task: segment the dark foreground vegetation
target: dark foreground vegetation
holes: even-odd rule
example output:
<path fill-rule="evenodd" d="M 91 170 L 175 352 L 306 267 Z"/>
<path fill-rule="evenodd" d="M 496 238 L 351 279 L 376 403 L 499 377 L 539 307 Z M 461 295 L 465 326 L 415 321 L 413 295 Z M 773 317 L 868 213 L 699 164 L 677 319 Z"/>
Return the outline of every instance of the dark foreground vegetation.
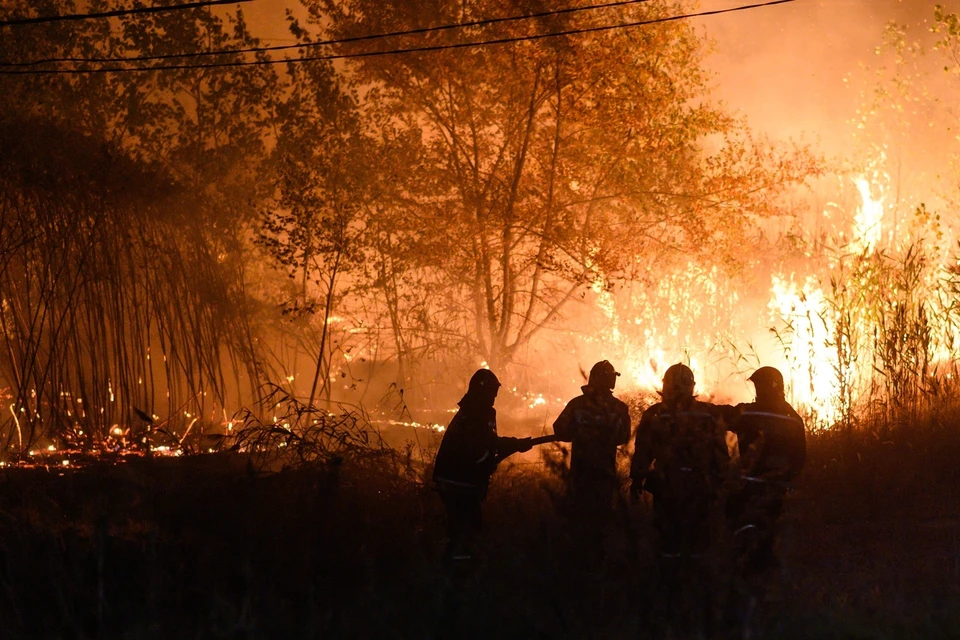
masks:
<path fill-rule="evenodd" d="M 408 457 L 371 447 L 364 452 L 271 472 L 262 459 L 229 454 L 131 460 L 64 471 L 54 468 L 5 469 L 0 474 L 0 615 L 3 637 L 204 638 L 345 637 L 420 638 L 447 637 L 583 638 L 650 637 L 653 583 L 645 506 L 635 504 L 621 526 L 598 546 L 586 545 L 563 515 L 560 484 L 546 464 L 519 464 L 499 470 L 488 501 L 483 560 L 472 572 L 449 573 L 439 566 L 444 530 L 439 500 Z M 768 591 L 766 638 L 945 638 L 960 634 L 960 443 L 957 420 L 933 416 L 909 425 L 811 436 L 809 464 L 798 490 L 790 496 L 780 549 L 784 567 Z M 723 558 L 721 541 L 711 586 L 721 600 L 739 589 Z"/>

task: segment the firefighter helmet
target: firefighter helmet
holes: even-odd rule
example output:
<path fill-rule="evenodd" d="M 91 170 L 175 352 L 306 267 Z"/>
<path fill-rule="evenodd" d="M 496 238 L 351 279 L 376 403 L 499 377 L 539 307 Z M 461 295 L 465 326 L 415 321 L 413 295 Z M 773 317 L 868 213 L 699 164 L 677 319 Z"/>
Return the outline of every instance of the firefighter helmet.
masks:
<path fill-rule="evenodd" d="M 775 367 L 765 366 L 756 370 L 748 379 L 754 383 L 758 398 L 765 398 L 769 397 L 780 398 L 784 398 L 784 382 L 782 374 Z"/>
<path fill-rule="evenodd" d="M 497 393 L 500 389 L 500 382 L 495 374 L 488 369 L 477 369 L 477 371 L 470 380 L 470 386 L 466 394 L 479 398 L 485 398 L 488 400 L 492 400 L 497 397 Z"/>
<path fill-rule="evenodd" d="M 588 381 L 589 386 L 599 389 L 607 389 L 612 390 L 616 384 L 616 378 L 620 375 L 609 361 L 603 360 L 595 364 L 591 369 Z"/>
<path fill-rule="evenodd" d="M 669 367 L 664 373 L 662 394 L 664 398 L 673 397 L 692 396 L 695 385 L 695 380 L 694 375 L 691 369 L 685 365 L 679 363 Z"/>

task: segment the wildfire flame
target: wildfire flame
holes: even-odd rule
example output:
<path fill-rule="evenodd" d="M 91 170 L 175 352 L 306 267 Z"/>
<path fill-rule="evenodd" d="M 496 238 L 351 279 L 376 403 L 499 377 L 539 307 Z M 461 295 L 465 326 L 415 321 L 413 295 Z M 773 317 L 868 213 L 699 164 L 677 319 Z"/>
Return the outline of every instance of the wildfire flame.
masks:
<path fill-rule="evenodd" d="M 884 211 L 884 196 L 881 189 L 881 194 L 879 198 L 873 198 L 871 182 L 864 176 L 858 176 L 853 180 L 860 194 L 862 204 L 856 214 L 854 224 L 854 236 L 851 244 L 856 252 L 869 253 L 875 251 L 882 237 L 883 228 L 882 223 Z"/>
<path fill-rule="evenodd" d="M 772 278 L 769 307 L 775 321 L 779 319 L 790 334 L 787 338 L 778 333 L 781 349 L 773 364 L 783 373 L 794 402 L 805 408 L 820 426 L 831 426 L 841 419 L 844 402 L 840 379 L 857 380 L 862 374 L 855 358 L 844 358 L 844 362 L 839 361 L 836 331 L 836 319 L 819 280 L 813 276 L 807 276 L 799 287 L 791 278 L 779 273 Z M 865 174 L 852 178 L 862 201 L 854 216 L 852 235 L 849 246 L 855 254 L 871 254 L 877 250 L 883 238 L 883 221 L 885 206 L 885 192 L 882 183 L 873 183 Z M 860 317 L 853 320 L 860 332 L 864 333 L 869 329 L 866 318 Z"/>
<path fill-rule="evenodd" d="M 725 401 L 744 401 L 752 398 L 753 389 L 745 380 L 753 370 L 762 365 L 776 366 L 784 375 L 789 400 L 808 414 L 817 427 L 828 428 L 842 419 L 845 399 L 841 379 L 849 385 L 870 374 L 870 355 L 856 352 L 863 345 L 847 345 L 837 339 L 837 318 L 820 276 L 780 272 L 771 274 L 765 304 L 762 297 L 752 313 L 742 311 L 751 306 L 739 290 L 742 285 L 718 274 L 717 270 L 704 268 L 690 263 L 684 271 L 662 278 L 652 298 L 641 301 L 641 306 L 650 312 L 625 323 L 618 312 L 617 302 L 605 287 L 594 286 L 596 308 L 610 327 L 601 338 L 606 345 L 603 355 L 618 359 L 624 376 L 621 388 L 653 392 L 659 390 L 665 369 L 676 362 L 685 362 L 695 373 L 698 393 Z M 870 256 L 884 244 L 885 175 L 875 170 L 870 176 L 862 175 L 851 178 L 861 201 L 852 218 L 849 234 L 841 233 L 837 242 L 846 254 Z M 854 317 L 855 333 L 868 336 L 872 330 L 867 317 Z M 740 341 L 750 347 L 742 352 L 726 344 Z M 646 328 L 641 332 L 633 331 L 629 325 Z M 844 348 L 849 352 L 839 361 Z"/>
<path fill-rule="evenodd" d="M 789 326 L 792 334 L 787 338 L 782 338 L 781 353 L 772 364 L 783 373 L 792 401 L 803 406 L 818 420 L 833 425 L 840 417 L 839 394 L 839 383 L 832 369 L 831 337 L 834 330 L 831 318 L 828 313 L 824 293 L 815 277 L 807 277 L 801 287 L 790 279 L 774 275 L 769 306 L 774 318 L 779 318 Z"/>

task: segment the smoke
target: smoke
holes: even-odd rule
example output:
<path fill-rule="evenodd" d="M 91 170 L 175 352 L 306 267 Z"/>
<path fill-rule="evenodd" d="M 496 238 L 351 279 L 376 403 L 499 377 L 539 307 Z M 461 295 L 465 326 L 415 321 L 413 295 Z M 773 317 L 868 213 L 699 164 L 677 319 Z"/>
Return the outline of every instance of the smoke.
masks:
<path fill-rule="evenodd" d="M 717 73 L 716 97 L 747 118 L 752 127 L 775 138 L 800 137 L 815 141 L 826 154 L 841 155 L 849 151 L 854 143 L 852 121 L 857 119 L 864 95 L 872 91 L 876 78 L 873 68 L 878 62 L 877 48 L 881 43 L 885 26 L 891 22 L 909 25 L 911 37 L 933 42 L 928 31 L 937 2 L 930 0 L 801 0 L 794 3 L 707 18 L 701 21 L 702 30 L 715 42 L 715 49 L 706 64 Z M 940 2 L 950 11 L 952 3 Z"/>
<path fill-rule="evenodd" d="M 242 5 L 240 7 L 254 34 L 258 37 L 272 44 L 281 44 L 296 42 L 288 28 L 285 12 L 289 11 L 303 23 L 306 17 L 307 13 L 303 6 L 296 0 L 272 0 L 268 2 L 258 2 Z"/>
<path fill-rule="evenodd" d="M 799 0 L 794 3 L 700 18 L 697 26 L 715 43 L 706 65 L 716 73 L 715 97 L 728 105 L 732 111 L 745 117 L 754 129 L 775 138 L 803 138 L 815 142 L 828 155 L 844 155 L 854 143 L 851 123 L 856 120 L 865 95 L 871 91 L 876 79 L 871 69 L 879 62 L 876 52 L 886 25 L 892 22 L 911 26 L 911 36 L 931 43 L 935 39 L 929 33 L 935 5 L 942 4 L 948 12 L 960 10 L 960 3 L 929 0 Z M 255 35 L 275 44 L 293 40 L 284 17 L 288 10 L 303 20 L 307 13 L 297 0 L 245 4 L 242 9 Z M 744 4 L 739 0 L 704 0 L 700 10 L 722 9 Z"/>

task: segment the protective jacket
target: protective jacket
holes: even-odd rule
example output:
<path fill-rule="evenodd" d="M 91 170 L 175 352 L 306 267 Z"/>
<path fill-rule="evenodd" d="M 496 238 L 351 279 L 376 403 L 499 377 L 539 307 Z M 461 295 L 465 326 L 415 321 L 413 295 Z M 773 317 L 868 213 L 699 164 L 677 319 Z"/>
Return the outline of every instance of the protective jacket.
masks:
<path fill-rule="evenodd" d="M 725 439 L 725 430 L 719 426 L 719 420 L 726 417 L 731 408 L 692 400 L 670 404 L 661 402 L 653 405 L 643 413 L 637 431 L 631 474 L 634 491 L 638 491 L 641 486 L 654 495 L 655 500 L 683 500 L 693 497 L 687 494 L 695 493 L 703 497 L 713 496 L 723 481 L 729 466 L 729 457 Z"/>
<path fill-rule="evenodd" d="M 775 547 L 777 528 L 790 482 L 799 474 L 805 462 L 806 452 L 804 426 L 801 418 L 783 398 L 766 398 L 762 401 L 738 405 L 730 428 L 738 437 L 742 483 L 734 487 L 727 499 L 727 517 L 734 536 L 739 565 L 748 579 L 757 578 L 778 565 Z"/>
<path fill-rule="evenodd" d="M 806 457 L 806 448 L 804 424 L 801 418 L 788 402 L 782 399 L 764 401 L 737 405 L 734 421 L 730 428 L 738 437 L 738 444 L 745 475 L 774 481 L 788 482 L 794 479 L 803 468 Z"/>
<path fill-rule="evenodd" d="M 701 556 L 708 548 L 712 539 L 710 523 L 712 511 L 717 502 L 718 492 L 725 478 L 730 463 L 724 433 L 719 421 L 733 407 L 722 407 L 686 398 L 678 402 L 654 404 L 643 413 L 637 432 L 635 452 L 631 467 L 632 491 L 639 494 L 642 488 L 653 495 L 653 520 L 658 536 L 660 550 L 664 557 Z"/>
<path fill-rule="evenodd" d="M 616 479 L 616 448 L 629 442 L 630 434 L 630 419 L 627 405 L 613 396 L 610 389 L 599 389 L 587 385 L 582 387 L 582 395 L 570 400 L 553 425 L 555 435 L 562 441 L 572 443 L 570 471 L 572 477 Z"/>
<path fill-rule="evenodd" d="M 445 432 L 435 460 L 433 479 L 444 489 L 456 489 L 473 490 L 485 495 L 491 477 L 502 459 L 516 452 L 520 448 L 518 438 L 497 436 L 496 409 L 491 404 L 468 394 L 459 403 L 460 408 Z"/>

